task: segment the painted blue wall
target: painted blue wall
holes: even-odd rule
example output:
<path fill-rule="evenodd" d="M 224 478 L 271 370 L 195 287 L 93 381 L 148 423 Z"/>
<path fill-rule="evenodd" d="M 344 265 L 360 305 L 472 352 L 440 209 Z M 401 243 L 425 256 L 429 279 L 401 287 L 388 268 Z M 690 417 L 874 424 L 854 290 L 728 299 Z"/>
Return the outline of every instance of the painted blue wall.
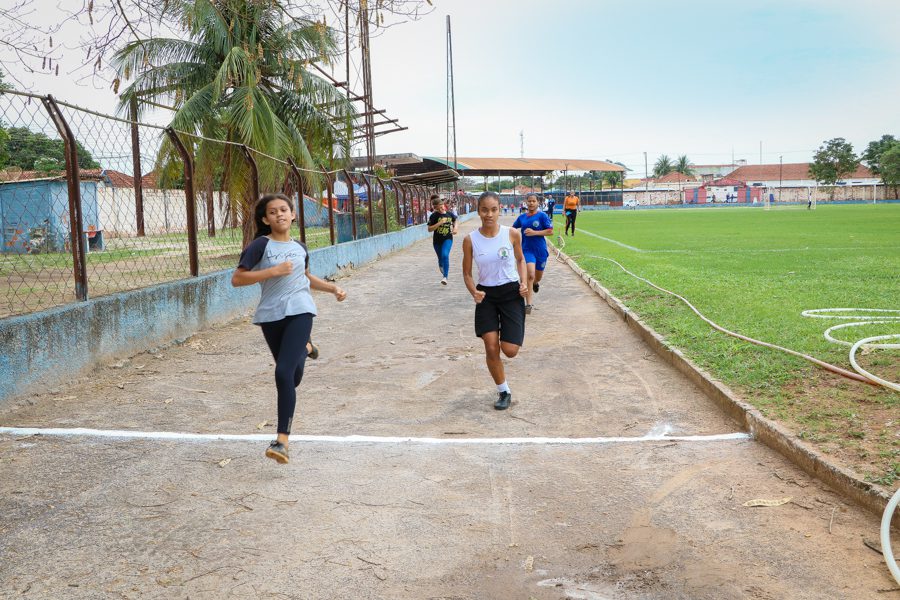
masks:
<path fill-rule="evenodd" d="M 33 249 L 31 237 L 33 228 L 45 230 L 44 245 L 39 251 L 56 252 L 67 252 L 70 227 L 69 221 L 68 188 L 65 180 L 43 180 L 0 183 L 0 252 L 25 253 Z M 81 181 L 81 190 L 84 230 L 88 231 L 92 227 L 98 229 L 97 183 L 93 181 Z"/>
<path fill-rule="evenodd" d="M 98 364 L 122 356 L 129 356 L 188 336 L 205 327 L 230 320 L 252 309 L 258 299 L 258 286 L 235 288 L 230 285 L 231 269 L 203 276 L 80 302 L 42 312 L 0 320 L 0 402 L 67 380 Z M 310 254 L 310 271 L 321 277 L 331 276 L 343 269 L 364 264 L 430 236 L 424 224 L 396 232 L 314 250 Z M 473 213 L 461 217 L 462 222 L 474 217 Z"/>

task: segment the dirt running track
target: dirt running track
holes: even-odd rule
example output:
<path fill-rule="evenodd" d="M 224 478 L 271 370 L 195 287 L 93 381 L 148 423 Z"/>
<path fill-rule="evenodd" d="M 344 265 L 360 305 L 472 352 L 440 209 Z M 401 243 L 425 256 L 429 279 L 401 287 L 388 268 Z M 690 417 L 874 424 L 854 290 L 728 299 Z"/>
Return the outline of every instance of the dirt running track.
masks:
<path fill-rule="evenodd" d="M 863 543 L 877 538 L 878 518 L 851 505 L 755 441 L 654 441 L 572 445 L 502 445 L 294 441 L 291 465 L 279 466 L 262 456 L 266 442 L 161 440 L 1 435 L 0 440 L 0 598 L 553 599 L 888 599 L 899 596 L 880 556 Z M 439 286 L 436 262 L 428 240 L 358 271 L 341 282 L 350 295 L 343 305 L 320 295 L 314 336 L 324 356 L 310 365 L 302 387 L 294 434 L 469 438 L 643 436 L 652 431 L 688 436 L 733 433 L 738 428 L 689 382 L 654 356 L 569 269 L 553 261 L 527 325 L 526 347 L 507 369 L 515 404 L 504 414 L 491 409 L 494 393 L 472 326 L 473 305 L 460 279 L 461 240 L 454 245 L 450 287 Z M 243 319 L 199 334 L 180 344 L 99 368 L 89 376 L 39 395 L 21 398 L 0 410 L 0 425 L 273 435 L 274 395 L 271 360 L 258 328 Z M 778 507 L 746 508 L 745 500 L 789 498 L 793 501 Z"/>

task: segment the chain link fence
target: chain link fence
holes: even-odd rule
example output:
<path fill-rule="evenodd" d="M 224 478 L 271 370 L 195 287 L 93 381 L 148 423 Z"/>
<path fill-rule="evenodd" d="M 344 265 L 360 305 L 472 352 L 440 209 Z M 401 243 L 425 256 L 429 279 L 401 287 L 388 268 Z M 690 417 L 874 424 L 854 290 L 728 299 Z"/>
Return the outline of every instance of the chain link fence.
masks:
<path fill-rule="evenodd" d="M 279 159 L 245 146 L 96 112 L 43 96 L 15 91 L 0 92 L 0 319 L 95 297 L 233 268 L 241 251 L 253 234 L 252 204 L 264 193 L 285 193 L 293 200 L 297 216 L 291 234 L 312 249 L 369 237 L 424 222 L 427 199 L 432 189 L 356 172 L 300 169 L 291 158 Z"/>

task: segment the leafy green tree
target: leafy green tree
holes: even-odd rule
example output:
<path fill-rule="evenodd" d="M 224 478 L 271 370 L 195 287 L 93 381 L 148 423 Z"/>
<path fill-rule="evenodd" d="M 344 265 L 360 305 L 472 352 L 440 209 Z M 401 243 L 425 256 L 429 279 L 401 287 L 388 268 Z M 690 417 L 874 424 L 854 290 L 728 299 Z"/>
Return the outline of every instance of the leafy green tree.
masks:
<path fill-rule="evenodd" d="M 3 80 L 5 76 L 3 72 L 4 71 L 0 71 L 0 92 L 4 91 L 5 90 L 11 90 L 12 86 L 8 83 Z"/>
<path fill-rule="evenodd" d="M 34 162 L 33 169 L 37 172 L 43 175 L 48 175 L 62 172 L 64 169 L 63 165 L 55 158 L 49 157 L 40 157 Z"/>
<path fill-rule="evenodd" d="M 680 155 L 677 159 L 673 167 L 674 171 L 682 174 L 688 176 L 692 176 L 693 172 L 691 168 L 691 162 L 687 155 Z"/>
<path fill-rule="evenodd" d="M 610 188 L 615 188 L 621 186 L 624 179 L 624 172 L 608 171 L 604 172 L 602 181 Z"/>
<path fill-rule="evenodd" d="M 884 135 L 878 140 L 870 142 L 864 152 L 861 154 L 860 159 L 865 162 L 871 171 L 875 174 L 880 174 L 881 170 L 881 158 L 884 152 L 900 142 L 892 135 Z"/>
<path fill-rule="evenodd" d="M 885 185 L 891 186 L 894 192 L 894 196 L 898 197 L 898 187 L 900 187 L 900 142 L 897 142 L 887 150 L 880 155 L 880 174 Z"/>
<path fill-rule="evenodd" d="M 654 165 L 652 176 L 655 178 L 660 178 L 670 173 L 674 170 L 674 166 L 671 160 L 667 155 L 663 154 L 657 160 Z"/>
<path fill-rule="evenodd" d="M 0 139 L 0 147 L 5 147 L 5 151 L 8 156 L 7 163 L 3 166 L 16 166 L 24 170 L 33 170 L 36 161 L 42 158 L 47 158 L 55 160 L 61 165 L 65 165 L 65 149 L 63 141 L 59 139 L 52 139 L 40 132 L 33 132 L 23 127 L 13 127 L 6 130 L 8 138 L 4 144 Z M 76 141 L 76 150 L 80 169 L 91 169 L 100 168 L 99 164 L 81 144 Z M 0 151 L 1 156 L 4 151 Z"/>
<path fill-rule="evenodd" d="M 810 175 L 817 181 L 829 185 L 833 185 L 842 180 L 854 172 L 859 165 L 859 159 L 854 152 L 852 145 L 843 138 L 834 138 L 825 142 L 817 151 L 809 168 Z"/>
<path fill-rule="evenodd" d="M 115 54 L 112 63 L 122 80 L 134 80 L 121 94 L 120 110 L 125 111 L 133 99 L 170 104 L 176 109 L 170 124 L 174 129 L 248 146 L 280 159 L 292 156 L 303 169 L 317 169 L 322 164 L 341 167 L 348 157 L 353 111 L 351 104 L 341 91 L 311 72 L 310 64 L 335 59 L 338 49 L 333 32 L 323 24 L 299 18 L 285 19 L 276 2 L 256 0 L 168 0 L 166 9 L 183 24 L 185 39 L 160 37 L 132 41 Z M 225 185 L 233 202 L 238 201 L 243 214 L 245 244 L 250 240 L 252 227 L 251 208 L 256 199 L 250 196 L 249 172 L 239 147 L 194 139 L 198 180 L 211 176 L 216 165 L 226 165 L 227 180 Z M 280 189 L 285 172 L 274 160 L 258 161 L 261 189 Z M 169 162 L 176 157 L 167 141 L 163 142 L 158 163 Z M 307 173 L 307 189 L 322 189 L 321 180 Z"/>

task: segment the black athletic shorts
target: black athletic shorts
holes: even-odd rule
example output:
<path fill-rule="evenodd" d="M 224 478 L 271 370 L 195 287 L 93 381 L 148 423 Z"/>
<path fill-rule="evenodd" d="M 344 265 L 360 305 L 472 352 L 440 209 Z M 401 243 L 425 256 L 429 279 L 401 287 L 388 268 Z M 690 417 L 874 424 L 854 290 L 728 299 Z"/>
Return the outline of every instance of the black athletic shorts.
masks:
<path fill-rule="evenodd" d="M 486 333 L 500 331 L 500 340 L 520 346 L 523 344 L 525 331 L 525 300 L 519 293 L 519 282 L 511 282 L 503 285 L 494 287 L 477 285 L 476 289 L 487 293 L 482 302 L 476 305 L 475 316 L 475 333 L 480 338 Z"/>

